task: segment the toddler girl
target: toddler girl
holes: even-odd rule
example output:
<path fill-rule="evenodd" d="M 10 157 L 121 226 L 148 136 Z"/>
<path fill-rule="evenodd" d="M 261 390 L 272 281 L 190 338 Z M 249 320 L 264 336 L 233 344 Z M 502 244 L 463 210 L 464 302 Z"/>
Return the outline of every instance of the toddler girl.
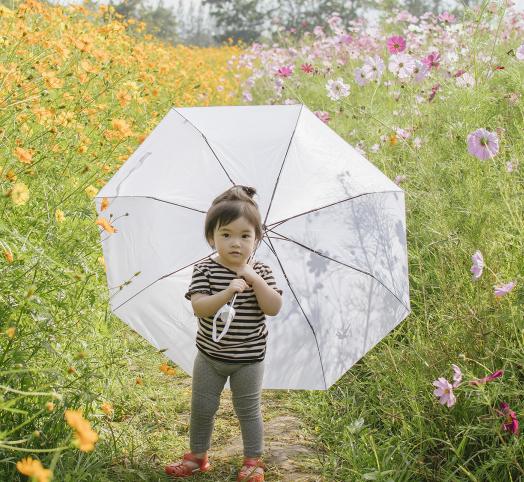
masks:
<path fill-rule="evenodd" d="M 165 466 L 165 473 L 175 477 L 184 477 L 210 470 L 207 453 L 210 444 L 215 414 L 219 407 L 220 395 L 229 376 L 234 408 L 240 424 L 244 448 L 243 465 L 238 475 L 237 481 L 259 482 L 264 480 L 264 465 L 260 459 L 263 451 L 263 425 L 260 404 L 267 334 L 265 315 L 276 316 L 282 305 L 282 290 L 278 289 L 270 267 L 259 261 L 249 261 L 263 236 L 261 217 L 256 202 L 252 199 L 256 192 L 254 188 L 236 185 L 215 198 L 206 216 L 204 233 L 209 245 L 219 253 L 216 258 L 208 257 L 194 265 L 191 283 L 185 297 L 191 301 L 194 312 L 198 319 L 198 329 L 196 338 L 197 354 L 193 366 L 190 429 L 190 452 L 185 454 L 182 461 Z M 215 323 L 218 335 L 213 336 L 213 319 L 218 310 L 232 299 L 238 293 L 233 307 L 236 313 L 226 334 L 221 333 L 225 324 L 218 318 Z"/>

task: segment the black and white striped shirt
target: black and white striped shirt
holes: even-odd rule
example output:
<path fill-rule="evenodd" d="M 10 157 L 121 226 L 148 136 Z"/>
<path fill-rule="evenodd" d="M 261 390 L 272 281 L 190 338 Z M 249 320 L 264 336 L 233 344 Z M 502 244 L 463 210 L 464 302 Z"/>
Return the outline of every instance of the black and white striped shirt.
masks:
<path fill-rule="evenodd" d="M 209 317 L 198 318 L 198 329 L 196 339 L 196 347 L 207 355 L 220 361 L 228 363 L 241 363 L 261 361 L 264 359 L 266 350 L 267 328 L 265 322 L 266 316 L 260 308 L 253 288 L 248 286 L 243 292 L 239 292 L 233 306 L 236 313 L 226 334 L 218 342 L 214 342 L 212 336 L 212 330 L 214 314 Z M 194 265 L 192 279 L 188 290 L 184 295 L 186 299 L 191 300 L 191 295 L 198 292 L 213 295 L 226 289 L 232 280 L 239 277 L 236 272 L 220 264 L 210 257 Z M 262 262 L 256 261 L 252 266 L 255 272 L 261 276 L 269 286 L 282 295 L 282 290 L 277 288 L 271 268 Z M 221 332 L 226 324 L 218 317 L 216 321 L 217 337 Z"/>

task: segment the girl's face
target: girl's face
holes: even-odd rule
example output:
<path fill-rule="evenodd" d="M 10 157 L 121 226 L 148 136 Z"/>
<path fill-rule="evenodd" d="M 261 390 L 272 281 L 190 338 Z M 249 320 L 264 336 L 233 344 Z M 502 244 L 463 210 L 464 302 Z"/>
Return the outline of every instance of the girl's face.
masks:
<path fill-rule="evenodd" d="M 243 216 L 234 221 L 215 230 L 212 244 L 217 251 L 221 260 L 225 265 L 233 267 L 239 267 L 246 264 L 255 247 L 255 229 Z"/>

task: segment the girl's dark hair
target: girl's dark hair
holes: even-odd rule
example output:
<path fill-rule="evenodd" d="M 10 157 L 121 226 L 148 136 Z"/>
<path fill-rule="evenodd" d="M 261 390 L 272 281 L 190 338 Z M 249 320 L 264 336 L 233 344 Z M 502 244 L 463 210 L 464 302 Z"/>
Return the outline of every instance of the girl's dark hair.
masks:
<path fill-rule="evenodd" d="M 213 238 L 215 230 L 236 220 L 241 217 L 245 217 L 248 222 L 254 227 L 256 240 L 261 240 L 263 236 L 263 230 L 260 212 L 257 203 L 252 199 L 256 193 L 256 189 L 248 186 L 235 185 L 218 196 L 213 201 L 211 206 L 206 215 L 205 222 L 205 237 L 209 244 L 213 247 L 210 242 Z"/>

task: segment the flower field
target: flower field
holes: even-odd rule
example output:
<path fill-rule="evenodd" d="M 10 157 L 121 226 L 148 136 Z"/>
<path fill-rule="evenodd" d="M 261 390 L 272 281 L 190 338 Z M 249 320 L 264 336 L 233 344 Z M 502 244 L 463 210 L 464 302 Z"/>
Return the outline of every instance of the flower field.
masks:
<path fill-rule="evenodd" d="M 416 17 L 396 10 L 376 30 L 357 20 L 345 30 L 337 13 L 302 39 L 281 31 L 279 43 L 214 48 L 168 47 L 143 34 L 141 25 L 119 19 L 111 8 L 53 7 L 28 0 L 13 10 L 0 6 L 0 390 L 0 480 L 120 481 L 163 480 L 162 465 L 187 448 L 187 424 L 179 415 L 188 413 L 188 377 L 110 312 L 99 232 L 111 235 L 112 226 L 97 219 L 92 199 L 172 106 L 303 103 L 406 191 L 411 314 L 326 392 L 279 392 L 280 401 L 300 416 L 317 445 L 318 459 L 313 461 L 326 481 L 524 481 L 524 446 L 519 425 L 524 412 L 524 16 L 507 2 L 486 2 L 459 18 L 447 12 Z M 224 467 L 197 480 L 235 480 Z M 231 427 L 217 419 L 217 441 L 232 437 Z M 282 480 L 269 469 L 265 480 Z"/>

